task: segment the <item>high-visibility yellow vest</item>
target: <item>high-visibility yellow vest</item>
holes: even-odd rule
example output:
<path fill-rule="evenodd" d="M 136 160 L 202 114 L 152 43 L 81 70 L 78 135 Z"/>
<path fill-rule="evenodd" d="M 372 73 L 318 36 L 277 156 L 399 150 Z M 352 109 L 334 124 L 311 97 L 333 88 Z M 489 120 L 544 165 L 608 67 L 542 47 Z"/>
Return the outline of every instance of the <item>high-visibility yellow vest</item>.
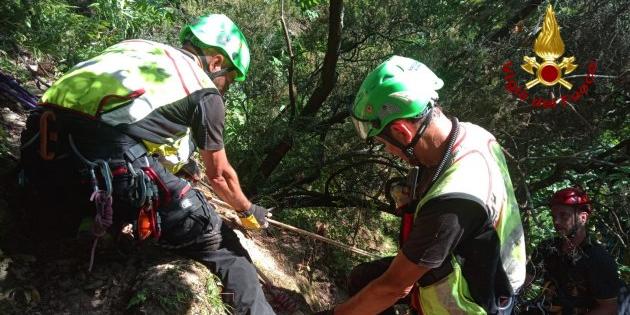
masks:
<path fill-rule="evenodd" d="M 526 260 L 524 236 L 517 202 L 514 193 L 506 162 L 500 146 L 492 135 L 481 127 L 468 123 L 461 123 L 460 127 L 463 138 L 453 154 L 453 163 L 443 173 L 419 202 L 416 212 L 416 217 L 428 201 L 446 194 L 465 194 L 483 203 L 500 241 L 500 260 L 514 294 L 524 283 Z M 425 314 L 486 314 L 484 308 L 474 302 L 470 294 L 468 284 L 462 272 L 462 267 L 452 254 L 450 258 L 453 269 L 449 275 L 435 283 L 420 288 L 419 297 L 422 309 Z"/>
<path fill-rule="evenodd" d="M 193 60 L 182 52 L 170 46 L 146 40 L 127 40 L 110 47 L 101 54 L 91 59 L 78 64 L 50 87 L 42 97 L 42 104 L 77 111 L 113 126 L 138 122 L 160 107 L 184 98 L 194 92 L 206 88 L 216 88 L 211 79 Z M 179 135 L 174 139 L 164 139 L 164 143 L 155 144 L 147 141 L 143 141 L 151 153 L 162 154 L 166 160 L 172 163 L 171 171 L 175 171 L 187 161 L 192 151 L 189 147 L 190 128 L 186 133 Z"/>

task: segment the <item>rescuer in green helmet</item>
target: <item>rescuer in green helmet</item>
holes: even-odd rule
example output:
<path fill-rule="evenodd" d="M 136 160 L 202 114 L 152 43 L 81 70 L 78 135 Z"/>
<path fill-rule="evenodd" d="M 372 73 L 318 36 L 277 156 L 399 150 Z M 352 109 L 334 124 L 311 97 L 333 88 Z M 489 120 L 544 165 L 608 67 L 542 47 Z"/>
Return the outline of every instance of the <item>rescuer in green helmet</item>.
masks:
<path fill-rule="evenodd" d="M 244 35 L 232 20 L 221 14 L 210 14 L 183 28 L 180 36 L 182 49 L 147 40 L 126 40 L 108 48 L 98 56 L 76 65 L 45 92 L 39 108 L 29 118 L 22 136 L 22 163 L 29 186 L 40 198 L 34 198 L 29 215 L 34 218 L 32 229 L 44 233 L 43 238 L 72 235 L 90 207 L 96 210 L 93 231 L 96 239 L 107 232 L 120 233 L 137 240 L 153 237 L 160 246 L 177 251 L 203 263 L 222 279 L 224 296 L 229 296 L 235 314 L 274 314 L 273 310 L 265 299 L 249 256 L 230 227 L 224 225 L 213 207 L 200 192 L 192 188 L 189 182 L 175 175 L 188 161 L 195 149 L 199 152 L 204 164 L 207 177 L 215 192 L 236 210 L 245 229 L 258 229 L 266 227 L 268 210 L 249 201 L 241 190 L 237 174 L 228 161 L 223 142 L 225 111 L 223 96 L 233 81 L 243 81 L 247 75 L 250 63 L 250 51 Z M 95 201 L 86 205 L 83 200 Z"/>
<path fill-rule="evenodd" d="M 438 97 L 437 90 L 443 86 L 443 82 L 430 70 L 424 64 L 400 57 L 395 56 L 371 72 L 362 84 L 356 96 L 351 112 L 353 123 L 360 137 L 366 139 L 380 136 L 392 148 L 398 149 L 404 154 L 408 161 L 416 161 L 415 154 L 415 145 L 423 134 L 432 117 L 431 112 Z M 424 118 L 417 132 L 408 144 L 404 144 L 395 139 L 387 132 L 383 132 L 390 123 L 399 119 L 419 119 Z"/>
<path fill-rule="evenodd" d="M 213 79 L 218 76 L 234 71 L 236 72 L 235 81 L 244 81 L 248 72 L 250 63 L 250 54 L 248 45 L 244 36 L 238 27 L 227 17 L 221 14 L 214 14 L 202 17 L 196 23 L 185 26 L 180 33 L 180 40 L 186 49 L 190 49 L 198 56 L 204 56 L 209 57 L 215 55 L 219 55 L 228 60 L 225 60 L 226 67 L 218 71 L 209 67 L 211 59 L 205 58 L 200 58 L 204 69 L 210 76 Z"/>
<path fill-rule="evenodd" d="M 404 212 L 412 214 L 411 220 L 403 220 L 400 249 L 396 256 L 362 264 L 354 268 L 348 280 L 350 300 L 320 314 L 395 314 L 392 306 L 398 302 L 410 302 L 412 307 L 423 314 L 509 314 L 514 296 L 522 285 L 525 275 L 525 246 L 518 208 L 502 151 L 494 137 L 481 127 L 445 116 L 437 105 L 439 90 L 444 82 L 422 63 L 409 58 L 393 56 L 378 66 L 363 81 L 350 110 L 355 129 L 362 139 L 374 139 L 385 146 L 385 150 L 423 170 L 409 195 L 414 197 Z"/>

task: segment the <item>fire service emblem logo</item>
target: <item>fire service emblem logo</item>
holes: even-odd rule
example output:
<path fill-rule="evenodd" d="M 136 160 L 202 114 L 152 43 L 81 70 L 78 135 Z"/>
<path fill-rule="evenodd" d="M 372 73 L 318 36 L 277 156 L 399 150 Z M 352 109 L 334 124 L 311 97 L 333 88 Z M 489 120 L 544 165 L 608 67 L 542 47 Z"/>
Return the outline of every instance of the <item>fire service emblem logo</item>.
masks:
<path fill-rule="evenodd" d="M 565 107 L 568 101 L 577 102 L 586 94 L 593 81 L 597 66 L 594 60 L 588 64 L 585 82 L 572 93 L 547 99 L 535 97 L 530 100 L 528 90 L 538 85 L 552 87 L 558 84 L 570 91 L 574 85 L 564 77 L 578 68 L 574 56 L 564 57 L 565 49 L 553 8 L 550 4 L 547 8 L 542 29 L 535 41 L 533 50 L 536 56 L 524 56 L 521 68 L 526 72 L 535 77 L 525 83 L 524 89 L 518 85 L 515 79 L 515 73 L 512 69 L 513 63 L 509 60 L 503 64 L 504 79 L 506 83 L 505 88 L 511 93 L 523 101 L 530 103 L 533 107 L 554 108 L 560 103 Z M 558 62 L 561 56 L 562 60 Z"/>

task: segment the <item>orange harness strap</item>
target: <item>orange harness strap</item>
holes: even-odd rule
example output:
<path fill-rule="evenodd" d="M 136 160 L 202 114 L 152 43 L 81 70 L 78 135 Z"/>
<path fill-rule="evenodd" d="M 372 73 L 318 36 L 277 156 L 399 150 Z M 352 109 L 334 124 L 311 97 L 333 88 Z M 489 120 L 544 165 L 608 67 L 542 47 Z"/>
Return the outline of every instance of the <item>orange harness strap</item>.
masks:
<path fill-rule="evenodd" d="M 39 123 L 40 127 L 40 141 L 39 154 L 43 160 L 49 161 L 55 158 L 55 151 L 48 152 L 49 146 L 49 141 L 57 142 L 58 138 L 58 132 L 55 130 L 51 130 L 49 133 L 49 120 L 56 121 L 56 117 L 53 111 L 48 110 L 41 115 Z"/>

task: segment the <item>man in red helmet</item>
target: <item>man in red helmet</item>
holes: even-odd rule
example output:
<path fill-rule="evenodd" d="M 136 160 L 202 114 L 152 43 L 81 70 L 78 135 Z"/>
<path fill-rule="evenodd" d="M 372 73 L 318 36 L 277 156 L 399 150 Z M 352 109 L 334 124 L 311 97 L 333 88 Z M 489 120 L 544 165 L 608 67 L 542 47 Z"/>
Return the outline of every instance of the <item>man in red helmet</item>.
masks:
<path fill-rule="evenodd" d="M 588 195 L 582 190 L 578 188 L 566 188 L 555 192 L 551 199 L 550 205 L 553 222 L 558 237 L 543 241 L 532 255 L 531 271 L 542 273 L 544 293 L 545 299 L 550 303 L 548 311 L 559 314 L 617 314 L 617 297 L 620 287 L 620 282 L 614 260 L 604 247 L 589 238 L 586 227 L 592 208 Z"/>

